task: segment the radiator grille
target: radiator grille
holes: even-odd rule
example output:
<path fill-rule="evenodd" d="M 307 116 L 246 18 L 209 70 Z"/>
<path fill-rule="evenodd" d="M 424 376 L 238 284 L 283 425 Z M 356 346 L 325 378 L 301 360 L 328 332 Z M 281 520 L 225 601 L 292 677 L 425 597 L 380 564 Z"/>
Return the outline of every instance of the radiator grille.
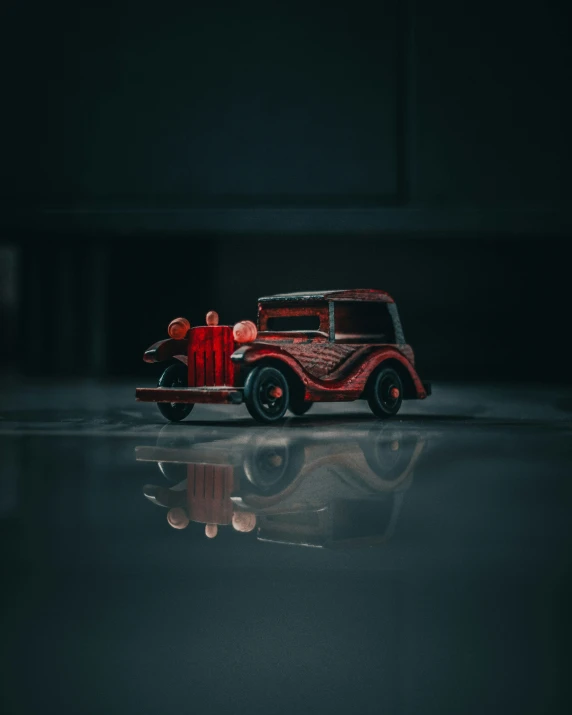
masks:
<path fill-rule="evenodd" d="M 190 334 L 188 358 L 188 385 L 194 387 L 234 385 L 234 366 L 230 358 L 234 348 L 234 340 L 231 326 L 206 326 L 191 329 Z"/>

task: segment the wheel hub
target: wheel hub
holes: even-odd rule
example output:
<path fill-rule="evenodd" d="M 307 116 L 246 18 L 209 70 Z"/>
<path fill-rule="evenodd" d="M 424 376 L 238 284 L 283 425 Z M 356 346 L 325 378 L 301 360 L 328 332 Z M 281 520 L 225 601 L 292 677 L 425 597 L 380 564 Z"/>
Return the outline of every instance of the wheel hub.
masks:
<path fill-rule="evenodd" d="M 272 413 L 280 409 L 280 404 L 284 396 L 284 389 L 273 381 L 263 382 L 260 386 L 259 393 L 260 402 L 262 406 L 267 412 Z"/>

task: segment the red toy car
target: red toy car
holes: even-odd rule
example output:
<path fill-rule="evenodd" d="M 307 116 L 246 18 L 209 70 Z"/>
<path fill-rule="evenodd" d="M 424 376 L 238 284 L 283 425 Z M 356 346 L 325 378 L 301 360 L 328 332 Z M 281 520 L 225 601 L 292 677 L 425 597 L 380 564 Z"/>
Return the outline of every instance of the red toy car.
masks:
<path fill-rule="evenodd" d="M 397 414 L 403 399 L 423 399 L 430 394 L 430 384 L 421 382 L 414 367 L 414 351 L 406 343 L 395 303 L 389 294 L 380 290 L 359 289 L 294 293 L 259 298 L 257 326 L 249 321 L 238 322 L 234 327 L 218 325 L 218 315 L 212 311 L 207 314 L 207 325 L 193 328 L 185 318 L 176 318 L 168 327 L 170 338 L 154 344 L 145 352 L 144 360 L 149 363 L 177 360 L 164 371 L 156 388 L 137 388 L 136 396 L 139 401 L 156 402 L 161 413 L 170 421 L 180 421 L 190 413 L 195 403 L 245 403 L 250 414 L 260 423 L 272 423 L 280 420 L 288 409 L 296 415 L 305 414 L 314 402 L 333 402 L 366 399 L 375 416 L 386 418 Z"/>

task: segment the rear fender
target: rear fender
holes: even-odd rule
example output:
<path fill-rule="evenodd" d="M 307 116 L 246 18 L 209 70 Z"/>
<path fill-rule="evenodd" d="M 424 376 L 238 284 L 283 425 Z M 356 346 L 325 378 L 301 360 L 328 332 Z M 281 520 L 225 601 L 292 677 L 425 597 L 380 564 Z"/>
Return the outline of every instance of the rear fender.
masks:
<path fill-rule="evenodd" d="M 148 363 L 152 363 L 161 362 L 175 358 L 186 364 L 188 360 L 188 339 L 176 340 L 170 338 L 155 343 L 148 348 L 144 353 L 143 360 Z"/>

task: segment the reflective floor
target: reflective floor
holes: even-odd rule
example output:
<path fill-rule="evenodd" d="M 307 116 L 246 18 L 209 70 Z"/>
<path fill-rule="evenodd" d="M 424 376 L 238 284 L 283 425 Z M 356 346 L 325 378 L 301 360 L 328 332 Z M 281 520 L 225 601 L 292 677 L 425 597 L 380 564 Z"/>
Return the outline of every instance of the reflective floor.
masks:
<path fill-rule="evenodd" d="M 571 619 L 572 389 L 435 385 L 435 395 L 425 402 L 406 403 L 397 420 L 376 422 L 362 403 L 317 407 L 274 428 L 255 425 L 242 407 L 197 407 L 185 423 L 167 426 L 153 406 L 134 403 L 131 385 L 5 383 L 0 394 L 0 518 L 3 582 L 3 665 L 2 712 L 11 713 L 327 713 L 555 713 L 570 711 Z"/>

